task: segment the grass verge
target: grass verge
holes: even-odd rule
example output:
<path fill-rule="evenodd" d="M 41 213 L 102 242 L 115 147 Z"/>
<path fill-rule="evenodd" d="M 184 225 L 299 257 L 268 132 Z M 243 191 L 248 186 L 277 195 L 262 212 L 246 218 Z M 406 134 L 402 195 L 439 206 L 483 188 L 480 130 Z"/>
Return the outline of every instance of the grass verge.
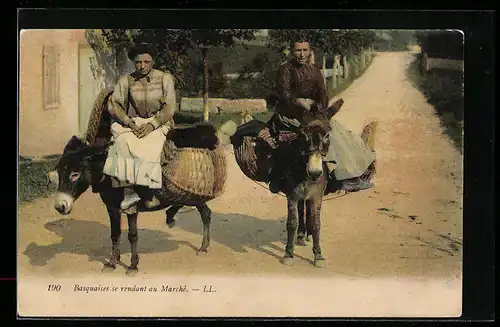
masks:
<path fill-rule="evenodd" d="M 51 196 L 55 190 L 55 188 L 48 185 L 46 174 L 54 169 L 60 156 L 50 156 L 37 160 L 33 160 L 21 157 L 19 158 L 18 179 L 18 196 L 19 204 L 30 202 L 38 198 Z"/>
<path fill-rule="evenodd" d="M 365 71 L 366 71 L 373 61 L 375 54 L 372 54 L 372 58 L 366 61 L 366 64 L 363 70 L 362 68 L 361 70 L 360 63 L 354 61 L 352 57 L 349 57 L 348 61 L 349 71 L 349 75 L 345 78 L 339 78 L 337 82 L 336 88 L 333 88 L 332 78 L 331 77 L 327 79 L 327 87 L 329 99 L 333 98 L 347 89 L 358 77 L 362 76 Z"/>

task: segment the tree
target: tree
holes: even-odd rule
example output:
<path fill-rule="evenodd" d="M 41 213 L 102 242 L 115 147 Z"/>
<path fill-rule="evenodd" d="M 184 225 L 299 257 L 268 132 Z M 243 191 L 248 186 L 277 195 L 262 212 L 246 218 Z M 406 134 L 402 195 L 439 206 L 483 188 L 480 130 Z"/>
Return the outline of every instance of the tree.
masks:
<path fill-rule="evenodd" d="M 414 41 L 415 31 L 411 30 L 377 30 L 375 40 L 375 45 L 378 51 L 406 51 L 410 45 L 412 45 Z"/>
<path fill-rule="evenodd" d="M 97 49 L 105 53 L 109 53 L 113 49 L 117 49 L 117 53 L 121 52 L 127 47 L 139 42 L 146 42 L 150 43 L 155 47 L 158 55 L 156 61 L 157 66 L 163 70 L 169 71 L 175 77 L 178 88 L 184 88 L 187 72 L 190 71 L 188 53 L 190 49 L 200 49 L 203 59 L 204 93 L 204 120 L 208 120 L 208 83 L 209 73 L 207 55 L 209 48 L 222 46 L 229 47 L 233 46 L 237 42 L 253 40 L 255 29 L 160 29 L 149 30 L 135 29 L 130 30 L 110 29 L 103 29 L 101 30 L 93 30 L 88 34 L 93 40 L 96 45 Z M 117 64 L 119 60 L 119 56 L 117 56 Z"/>
<path fill-rule="evenodd" d="M 283 29 L 279 30 L 271 30 L 269 33 L 269 46 L 277 49 L 287 56 L 292 42 L 299 39 L 308 40 L 315 51 L 315 55 L 319 60 L 319 55 L 322 54 L 322 69 L 326 70 L 326 60 L 327 56 L 334 56 L 337 54 L 344 56 L 351 54 L 357 55 L 364 51 L 368 47 L 372 46 L 375 40 L 375 31 L 369 30 L 311 29 Z"/>
<path fill-rule="evenodd" d="M 221 46 L 230 47 L 236 44 L 236 40 L 244 40 L 249 41 L 255 38 L 255 32 L 258 30 L 250 29 L 193 29 L 189 30 L 182 30 L 183 34 L 184 44 L 185 44 L 192 48 L 196 47 L 201 50 L 203 59 L 204 91 L 204 114 L 203 118 L 206 122 L 209 117 L 208 96 L 209 98 L 209 84 L 208 86 L 209 77 L 208 60 L 207 56 L 209 48 Z"/>
<path fill-rule="evenodd" d="M 293 39 L 301 38 L 309 40 L 312 46 L 325 54 L 331 54 L 336 53 L 344 55 L 349 54 L 358 54 L 371 45 L 375 39 L 375 32 L 371 30 L 345 30 L 323 29 L 283 29 L 279 30 L 271 30 L 269 33 L 269 46 L 278 48 L 283 51 L 290 46 Z"/>

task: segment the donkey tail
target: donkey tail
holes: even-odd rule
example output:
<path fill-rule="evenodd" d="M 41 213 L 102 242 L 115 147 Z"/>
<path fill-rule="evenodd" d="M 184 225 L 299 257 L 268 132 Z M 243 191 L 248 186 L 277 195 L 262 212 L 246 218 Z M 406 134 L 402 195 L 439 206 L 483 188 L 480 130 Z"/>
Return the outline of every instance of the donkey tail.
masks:
<path fill-rule="evenodd" d="M 364 143 L 373 151 L 375 151 L 375 138 L 376 130 L 378 123 L 379 122 L 373 121 L 372 121 L 365 126 L 361 134 L 361 137 Z"/>

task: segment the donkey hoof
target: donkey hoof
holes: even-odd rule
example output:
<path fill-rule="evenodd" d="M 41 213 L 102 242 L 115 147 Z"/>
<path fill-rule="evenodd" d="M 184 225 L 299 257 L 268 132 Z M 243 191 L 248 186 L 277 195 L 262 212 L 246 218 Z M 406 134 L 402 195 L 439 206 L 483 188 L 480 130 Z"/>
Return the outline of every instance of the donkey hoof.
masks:
<path fill-rule="evenodd" d="M 136 276 L 138 272 L 138 268 L 130 268 L 130 266 L 127 270 L 126 275 L 128 276 L 132 276 L 130 277 Z"/>
<path fill-rule="evenodd" d="M 201 253 L 202 255 L 205 256 L 208 254 L 208 249 L 204 248 L 201 248 L 197 250 L 196 253 L 197 256 L 200 256 Z"/>
<path fill-rule="evenodd" d="M 288 255 L 284 256 L 281 260 L 281 263 L 285 265 L 291 265 L 293 262 L 293 257 L 287 256 Z"/>
<path fill-rule="evenodd" d="M 167 218 L 166 223 L 169 228 L 174 228 L 176 223 L 176 221 L 177 220 L 173 219 L 169 221 Z"/>
<path fill-rule="evenodd" d="M 314 266 L 317 268 L 324 268 L 325 266 L 325 259 L 315 259 L 314 262 Z"/>
<path fill-rule="evenodd" d="M 105 263 L 104 266 L 103 266 L 101 271 L 105 273 L 111 272 L 115 271 L 116 267 L 116 265 L 109 263 Z"/>

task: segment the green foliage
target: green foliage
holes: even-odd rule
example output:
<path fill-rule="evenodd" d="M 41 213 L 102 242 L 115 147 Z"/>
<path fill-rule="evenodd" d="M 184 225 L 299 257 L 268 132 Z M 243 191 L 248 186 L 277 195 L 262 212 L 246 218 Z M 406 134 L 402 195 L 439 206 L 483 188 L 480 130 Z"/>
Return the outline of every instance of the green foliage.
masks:
<path fill-rule="evenodd" d="M 282 29 L 280 30 L 270 30 L 268 36 L 268 52 L 257 54 L 251 64 L 245 66 L 241 72 L 238 78 L 229 82 L 225 91 L 220 93 L 222 97 L 233 98 L 243 97 L 246 98 L 263 98 L 267 100 L 268 104 L 272 109 L 274 105 L 273 90 L 275 86 L 276 73 L 285 58 L 287 51 L 294 41 L 300 39 L 305 39 L 310 40 L 311 44 L 317 55 L 327 53 L 331 56 L 336 53 L 347 55 L 351 58 L 350 67 L 356 66 L 352 61 L 352 57 L 357 55 L 370 46 L 374 40 L 376 34 L 372 31 L 362 30 L 334 30 L 314 29 L 302 30 Z M 338 88 L 347 87 L 353 80 L 345 80 L 345 83 L 341 83 L 333 92 L 338 92 Z M 349 79 L 357 77 L 351 74 Z M 258 75 L 252 74 L 259 71 Z"/>
<path fill-rule="evenodd" d="M 410 30 L 385 30 L 376 32 L 375 40 L 373 46 L 376 51 L 407 51 L 410 44 L 417 44 L 416 31 Z"/>
<path fill-rule="evenodd" d="M 371 63 L 373 59 L 367 59 L 364 69 L 360 66 L 360 59 L 353 55 L 348 57 L 347 62 L 349 69 L 349 73 L 346 78 L 342 77 L 337 79 L 337 84 L 335 88 L 333 88 L 333 84 L 332 77 L 327 79 L 327 85 L 328 95 L 330 99 L 336 96 L 345 90 L 360 76 L 361 76 Z"/>
<path fill-rule="evenodd" d="M 194 71 L 188 56 L 188 52 L 193 49 L 200 50 L 204 48 L 217 47 L 231 47 L 239 40 L 247 41 L 253 39 L 255 30 L 251 29 L 133 29 L 125 30 L 123 29 L 103 29 L 99 30 L 90 30 L 87 34 L 87 38 L 92 41 L 98 53 L 111 54 L 114 48 L 122 49 L 126 49 L 137 43 L 143 42 L 147 42 L 154 46 L 157 54 L 155 62 L 157 68 L 172 73 L 176 80 L 177 89 L 183 89 L 187 87 L 186 81 L 192 83 L 197 81 L 197 77 L 192 76 L 197 75 L 199 66 L 195 66 Z"/>
<path fill-rule="evenodd" d="M 416 34 L 416 40 L 420 46 L 423 52 L 427 53 L 429 57 L 459 60 L 463 60 L 464 56 L 464 35 L 458 31 L 418 31 Z"/>
<path fill-rule="evenodd" d="M 220 96 L 233 99 L 238 98 L 258 98 L 265 99 L 271 105 L 273 104 L 272 93 L 275 86 L 276 73 L 281 63 L 279 52 L 271 49 L 267 52 L 257 54 L 252 61 L 252 62 L 244 66 L 236 79 L 229 81 L 227 89 Z"/>
<path fill-rule="evenodd" d="M 270 46 L 285 51 L 285 49 L 290 48 L 292 42 L 301 39 L 309 40 L 313 49 L 319 49 L 321 52 L 329 54 L 339 54 L 343 55 L 352 54 L 358 54 L 371 45 L 375 39 L 375 32 L 370 30 L 352 30 L 316 29 L 282 29 L 278 30 L 270 30 L 269 34 Z"/>

